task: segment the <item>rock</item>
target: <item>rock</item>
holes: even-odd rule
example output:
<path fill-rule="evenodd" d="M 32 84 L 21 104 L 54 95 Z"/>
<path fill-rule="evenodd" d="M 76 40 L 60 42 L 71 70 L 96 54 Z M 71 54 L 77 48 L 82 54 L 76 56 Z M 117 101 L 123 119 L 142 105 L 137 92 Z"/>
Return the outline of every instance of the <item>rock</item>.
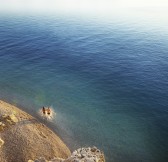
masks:
<path fill-rule="evenodd" d="M 55 158 L 50 161 L 48 162 L 64 162 L 64 159 L 60 158 Z"/>
<path fill-rule="evenodd" d="M 65 162 L 105 162 L 104 154 L 98 149 L 96 147 L 90 148 L 90 147 L 88 148 L 82 148 L 78 149 L 72 153 L 72 155 L 68 158 L 63 161 Z"/>
<path fill-rule="evenodd" d="M 5 114 L 1 116 L 3 117 L 2 118 L 4 119 L 9 115 Z"/>
<path fill-rule="evenodd" d="M 82 150 L 81 153 L 81 155 L 85 155 L 87 152 L 87 150 Z"/>
<path fill-rule="evenodd" d="M 0 122 L 0 131 L 4 130 L 5 124 L 2 122 Z"/>
<path fill-rule="evenodd" d="M 0 149 L 4 143 L 4 142 L 0 137 Z"/>
<path fill-rule="evenodd" d="M 4 129 L 4 127 L 0 126 L 0 131 L 3 131 Z"/>
<path fill-rule="evenodd" d="M 7 124 L 12 125 L 13 123 L 11 120 L 7 119 L 6 120 Z"/>
<path fill-rule="evenodd" d="M 90 147 L 88 148 L 80 148 L 74 151 L 71 155 L 71 156 L 66 159 L 59 158 L 55 158 L 50 161 L 45 160 L 47 159 L 41 158 L 40 159 L 33 161 L 27 161 L 30 162 L 105 162 L 105 158 L 103 152 L 102 152 L 98 149 L 96 147 L 90 148 Z"/>
<path fill-rule="evenodd" d="M 11 125 L 17 123 L 18 121 L 17 117 L 13 114 L 9 115 L 5 114 L 1 116 L 1 117 L 0 127 L 2 127 L 2 122 L 3 122 L 8 125 Z"/>
<path fill-rule="evenodd" d="M 1 116 L 0 117 L 0 131 L 2 131 L 6 128 L 4 127 L 10 127 L 8 126 L 13 125 L 17 123 L 18 121 L 17 117 L 13 114 L 10 115 L 4 114 Z"/>
<path fill-rule="evenodd" d="M 15 123 L 19 122 L 18 121 L 18 120 L 14 114 L 12 114 L 8 116 L 9 120 L 10 120 Z"/>
<path fill-rule="evenodd" d="M 77 153 L 76 149 L 72 154 L 72 156 L 76 155 Z"/>
<path fill-rule="evenodd" d="M 44 157 L 40 157 L 40 159 L 33 161 L 36 162 L 48 162 Z"/>
<path fill-rule="evenodd" d="M 92 148 L 91 149 L 92 152 L 96 152 L 97 150 L 97 148 L 95 146 Z"/>

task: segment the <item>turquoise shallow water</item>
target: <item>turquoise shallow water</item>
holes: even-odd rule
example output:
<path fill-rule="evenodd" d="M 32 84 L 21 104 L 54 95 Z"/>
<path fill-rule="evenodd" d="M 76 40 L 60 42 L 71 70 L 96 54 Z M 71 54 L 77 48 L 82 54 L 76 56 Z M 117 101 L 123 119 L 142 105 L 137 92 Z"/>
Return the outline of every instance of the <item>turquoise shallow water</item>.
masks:
<path fill-rule="evenodd" d="M 57 114 L 55 119 L 50 125 L 64 140 L 69 147 L 73 150 L 79 147 L 96 145 L 99 148 L 104 151 L 107 161 L 123 162 L 167 162 L 168 158 L 168 82 L 168 39 L 167 35 L 157 29 L 151 28 L 140 28 L 135 24 L 131 24 L 120 21 L 107 21 L 103 23 L 93 19 L 81 20 L 75 17 L 58 17 L 12 16 L 0 16 L 0 98 L 22 107 L 36 116 L 38 109 L 44 105 L 53 107 Z"/>

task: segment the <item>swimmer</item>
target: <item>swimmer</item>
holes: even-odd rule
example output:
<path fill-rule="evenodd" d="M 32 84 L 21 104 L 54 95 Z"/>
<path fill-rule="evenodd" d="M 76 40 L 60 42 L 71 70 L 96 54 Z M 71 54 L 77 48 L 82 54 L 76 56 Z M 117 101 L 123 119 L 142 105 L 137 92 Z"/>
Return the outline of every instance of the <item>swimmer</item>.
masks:
<path fill-rule="evenodd" d="M 51 113 L 51 111 L 49 107 L 48 106 L 47 113 L 49 116 Z"/>
<path fill-rule="evenodd" d="M 45 107 L 42 108 L 43 115 L 45 115 L 46 111 Z"/>

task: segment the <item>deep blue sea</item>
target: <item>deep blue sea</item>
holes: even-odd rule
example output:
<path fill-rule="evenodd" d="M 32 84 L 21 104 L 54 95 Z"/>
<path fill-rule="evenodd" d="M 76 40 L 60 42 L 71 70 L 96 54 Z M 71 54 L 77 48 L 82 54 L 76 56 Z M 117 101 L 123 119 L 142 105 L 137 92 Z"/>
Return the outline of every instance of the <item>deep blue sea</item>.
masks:
<path fill-rule="evenodd" d="M 4 100 L 21 107 L 25 110 L 37 116 L 37 111 L 43 106 L 52 106 L 56 113 L 55 119 L 49 124 L 62 138 L 72 151 L 80 147 L 96 146 L 100 149 L 104 151 L 107 162 L 168 162 L 168 31 L 163 31 L 157 26 L 155 27 L 134 21 L 133 23 L 117 19 L 113 20 L 101 21 L 94 19 L 66 16 L 14 16 L 0 15 L 0 99 Z"/>

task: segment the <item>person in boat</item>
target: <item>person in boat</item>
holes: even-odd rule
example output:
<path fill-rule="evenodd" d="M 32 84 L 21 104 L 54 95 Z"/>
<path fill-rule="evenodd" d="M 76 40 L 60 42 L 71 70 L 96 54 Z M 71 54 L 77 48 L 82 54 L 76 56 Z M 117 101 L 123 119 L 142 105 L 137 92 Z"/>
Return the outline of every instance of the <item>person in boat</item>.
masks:
<path fill-rule="evenodd" d="M 51 114 L 51 110 L 48 106 L 47 113 L 49 116 Z"/>
<path fill-rule="evenodd" d="M 44 116 L 46 114 L 46 110 L 44 106 L 43 105 L 42 111 Z"/>

